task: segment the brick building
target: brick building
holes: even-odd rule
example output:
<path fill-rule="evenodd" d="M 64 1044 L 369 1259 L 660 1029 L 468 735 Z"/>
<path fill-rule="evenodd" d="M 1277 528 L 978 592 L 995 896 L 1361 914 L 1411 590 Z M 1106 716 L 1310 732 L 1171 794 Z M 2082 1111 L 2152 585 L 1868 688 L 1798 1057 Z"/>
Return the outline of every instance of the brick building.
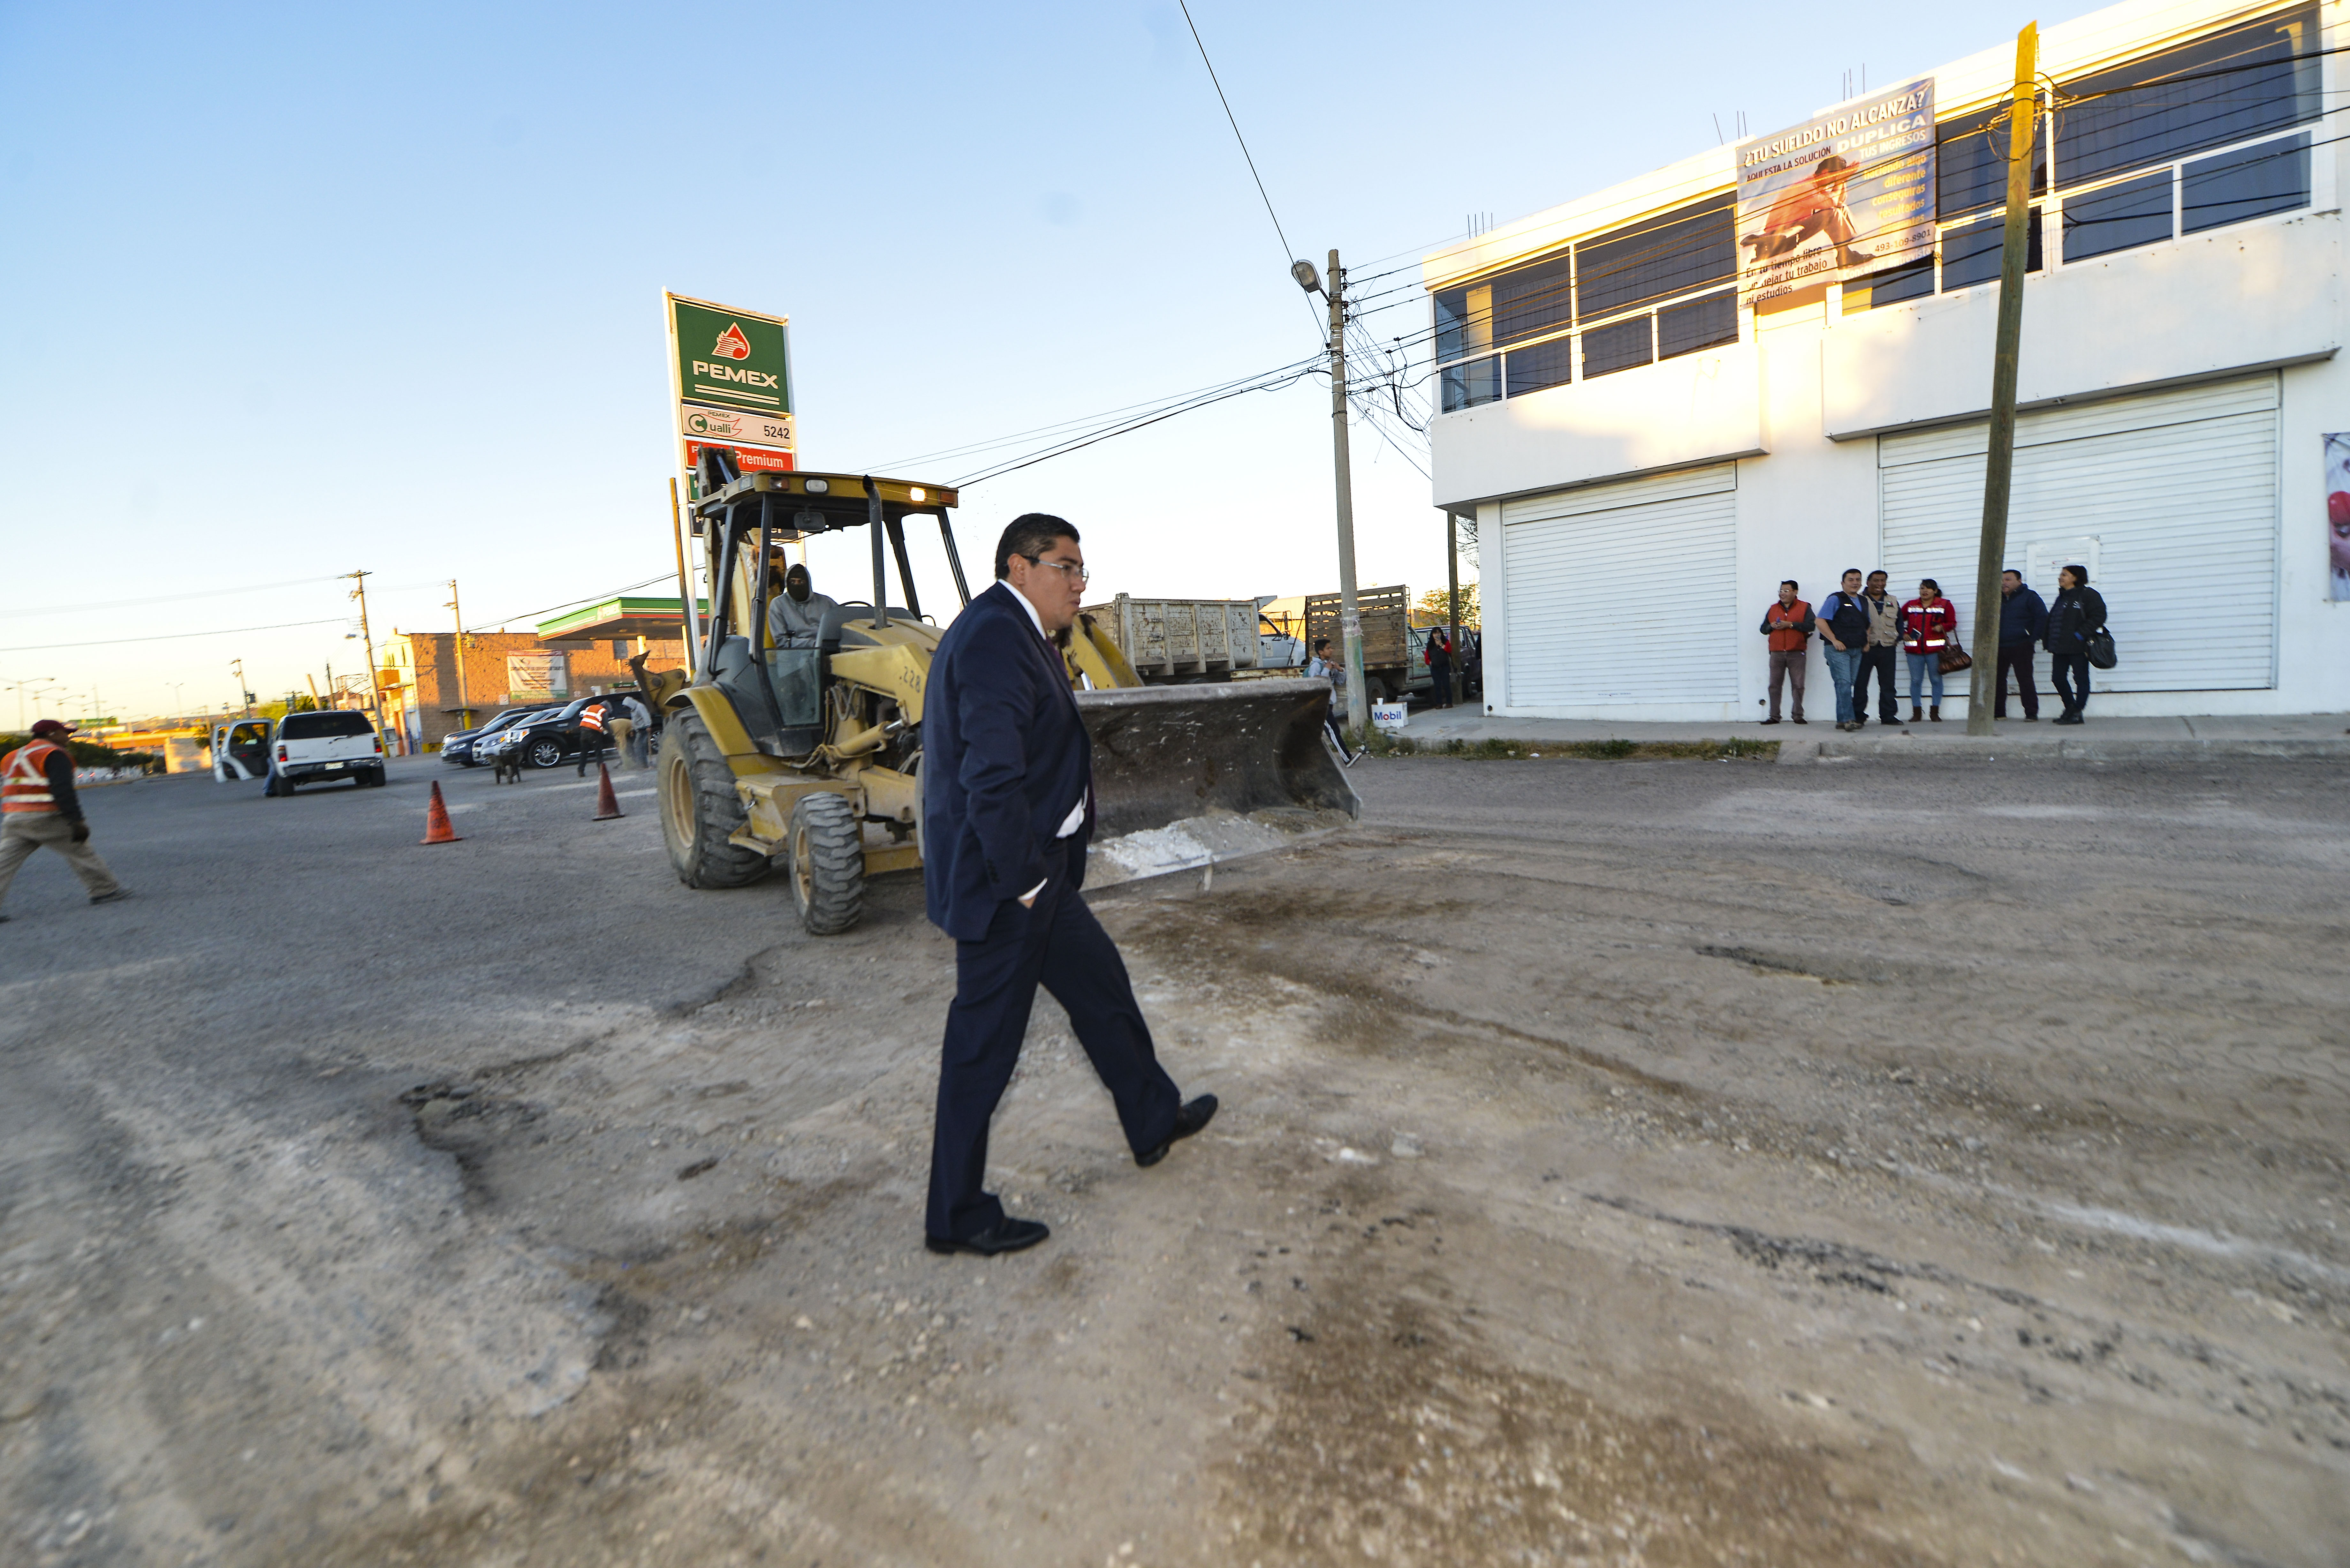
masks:
<path fill-rule="evenodd" d="M 561 634 L 552 638 L 534 633 L 467 633 L 463 638 L 462 697 L 456 651 L 457 633 L 396 632 L 380 650 L 385 725 L 390 735 L 403 737 L 408 753 L 436 747 L 446 735 L 466 726 L 465 712 L 479 723 L 503 708 L 542 700 L 549 703 L 634 684 L 627 659 L 642 650 L 655 670 L 686 663 L 674 601 L 670 601 L 666 628 L 655 626 L 619 635 L 580 635 L 613 631 L 612 618 L 578 626 L 576 614 L 541 628 Z"/>

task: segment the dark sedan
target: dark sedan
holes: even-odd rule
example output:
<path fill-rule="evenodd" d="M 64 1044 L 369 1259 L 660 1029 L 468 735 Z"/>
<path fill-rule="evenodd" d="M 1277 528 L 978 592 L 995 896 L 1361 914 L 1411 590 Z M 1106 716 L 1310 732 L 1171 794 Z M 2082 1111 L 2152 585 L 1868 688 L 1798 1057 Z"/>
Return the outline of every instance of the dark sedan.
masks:
<path fill-rule="evenodd" d="M 560 708 L 545 710 L 530 715 L 496 735 L 484 731 L 476 742 L 476 761 L 487 764 L 515 755 L 531 768 L 550 769 L 577 759 L 580 714 L 592 705 L 625 718 L 625 699 L 635 694 L 632 691 L 602 694 L 577 699 Z M 605 749 L 608 755 L 612 750 L 608 739 Z"/>
<path fill-rule="evenodd" d="M 488 722 L 473 728 L 452 732 L 443 739 L 442 753 L 444 762 L 465 766 L 478 765 L 473 752 L 474 743 L 483 739 L 495 736 L 541 711 L 530 708 L 511 708 L 501 712 Z"/>

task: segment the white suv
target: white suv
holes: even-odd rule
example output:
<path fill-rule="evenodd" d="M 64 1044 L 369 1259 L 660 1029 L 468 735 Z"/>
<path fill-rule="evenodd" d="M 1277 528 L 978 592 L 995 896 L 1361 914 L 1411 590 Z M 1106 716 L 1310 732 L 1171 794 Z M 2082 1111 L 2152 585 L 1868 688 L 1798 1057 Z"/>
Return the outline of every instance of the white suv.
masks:
<path fill-rule="evenodd" d="M 369 717 L 361 712 L 347 710 L 292 713 L 278 721 L 271 743 L 271 779 L 267 793 L 288 795 L 301 784 L 347 778 L 367 786 L 381 786 L 385 782 L 384 750 Z"/>

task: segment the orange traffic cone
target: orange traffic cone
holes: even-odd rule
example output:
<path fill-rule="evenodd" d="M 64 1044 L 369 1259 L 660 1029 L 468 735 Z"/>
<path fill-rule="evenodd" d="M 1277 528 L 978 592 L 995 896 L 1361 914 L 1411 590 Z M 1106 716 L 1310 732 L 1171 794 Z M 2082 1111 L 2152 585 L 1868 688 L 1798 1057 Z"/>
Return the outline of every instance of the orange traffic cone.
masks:
<path fill-rule="evenodd" d="M 624 814 L 618 805 L 616 794 L 606 766 L 598 762 L 599 780 L 596 815 L 593 820 L 600 821 L 622 817 Z"/>
<path fill-rule="evenodd" d="M 428 810 L 427 835 L 420 843 L 427 845 L 460 842 L 460 836 L 454 834 L 438 780 L 432 782 Z"/>

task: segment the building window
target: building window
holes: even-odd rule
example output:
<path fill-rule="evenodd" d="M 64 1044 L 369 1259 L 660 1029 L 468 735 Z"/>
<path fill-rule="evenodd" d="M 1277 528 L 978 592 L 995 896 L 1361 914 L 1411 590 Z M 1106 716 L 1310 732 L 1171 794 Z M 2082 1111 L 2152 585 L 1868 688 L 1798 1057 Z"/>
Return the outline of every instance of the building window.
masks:
<path fill-rule="evenodd" d="M 1586 320 L 1617 314 L 1627 308 L 1693 291 L 1734 277 L 1737 265 L 1733 192 L 1725 193 L 1577 244 L 1574 251 L 1578 266 L 1577 318 Z"/>
<path fill-rule="evenodd" d="M 1934 295 L 1936 283 L 1934 257 L 1930 256 L 1878 272 L 1860 280 L 1845 284 L 1843 290 L 1843 309 L 1848 314 Z"/>
<path fill-rule="evenodd" d="M 2317 9 L 2305 6 L 2233 27 L 2064 84 L 2055 130 L 2059 187 L 2165 162 L 2315 119 L 2321 114 Z"/>
<path fill-rule="evenodd" d="M 1513 397 L 1569 383 L 1579 353 L 1584 376 L 1608 373 L 1738 340 L 1739 329 L 1735 292 L 1719 287 L 1735 277 L 1734 192 L 1724 192 L 1664 213 L 1602 233 L 1550 255 L 1474 284 L 1432 295 L 1441 411 L 1457 411 L 1505 395 Z M 1607 321 L 1574 339 L 1558 334 L 1594 318 Z"/>
<path fill-rule="evenodd" d="M 1441 371 L 1441 405 L 1443 412 L 1451 412 L 1498 400 L 1500 396 L 1500 358 L 1491 357 L 1448 367 Z"/>
<path fill-rule="evenodd" d="M 1605 327 L 1586 331 L 1582 336 L 1584 377 L 1587 379 L 1653 363 L 1654 317 L 1647 314 Z"/>
<path fill-rule="evenodd" d="M 2010 135 L 2009 105 L 2000 104 L 1939 122 L 1936 130 L 1936 200 L 1938 219 L 1947 222 L 2005 202 Z M 2034 136 L 2031 194 L 2044 194 L 2047 185 L 2046 134 Z"/>
<path fill-rule="evenodd" d="M 1944 292 L 1999 279 L 2002 268 L 2005 218 L 2003 211 L 1944 231 L 1939 237 L 1941 287 Z M 2040 207 L 2028 208 L 2026 272 L 2038 272 L 2043 265 Z"/>
<path fill-rule="evenodd" d="M 1568 327 L 1574 317 L 1570 256 L 1505 273 L 1492 282 L 1494 344 L 1503 347 Z"/>
<path fill-rule="evenodd" d="M 1574 338 L 1563 337 L 1511 351 L 1507 356 L 1507 394 L 1513 397 L 1570 382 L 1574 353 Z"/>
<path fill-rule="evenodd" d="M 2305 132 L 2187 163 L 2184 167 L 2181 208 L 2181 232 L 2189 234 L 2308 205 L 2311 200 L 2310 138 Z"/>
<path fill-rule="evenodd" d="M 2068 264 L 2171 238 L 2173 213 L 2173 174 L 2167 169 L 2152 174 L 2123 181 L 2085 194 L 2067 196 L 2062 214 L 2063 257 Z"/>
<path fill-rule="evenodd" d="M 1739 334 L 1735 291 L 1726 290 L 1657 312 L 1659 359 L 1665 359 L 1738 340 Z"/>
<path fill-rule="evenodd" d="M 1492 290 L 1490 283 L 1471 287 L 1438 292 L 1434 296 L 1437 358 L 1441 362 L 1486 352 L 1492 348 Z"/>

